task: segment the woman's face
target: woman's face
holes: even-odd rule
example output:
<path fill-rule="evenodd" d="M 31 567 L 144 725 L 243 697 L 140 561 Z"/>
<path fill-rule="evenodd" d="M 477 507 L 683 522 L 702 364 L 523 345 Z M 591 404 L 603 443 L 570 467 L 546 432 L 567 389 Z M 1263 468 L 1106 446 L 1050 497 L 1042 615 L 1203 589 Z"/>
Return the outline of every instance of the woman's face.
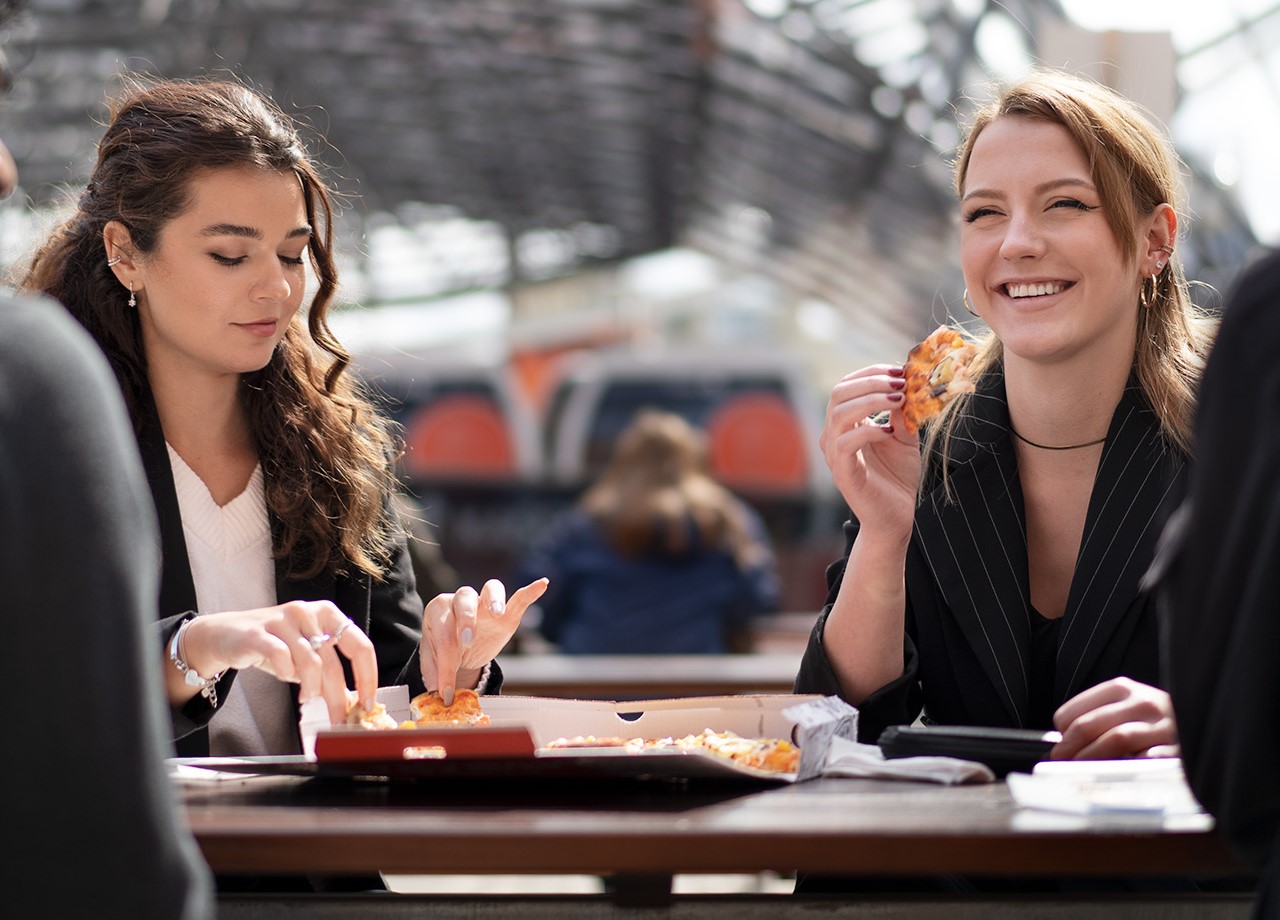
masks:
<path fill-rule="evenodd" d="M 306 284 L 306 251 L 311 236 L 300 179 L 292 172 L 242 168 L 219 168 L 200 173 L 192 180 L 190 207 L 162 228 L 155 249 L 140 262 L 138 304 L 144 344 L 150 368 L 167 367 L 183 375 L 234 376 L 264 368 L 300 306 Z"/>
<path fill-rule="evenodd" d="M 1131 358 L 1136 327 L 1140 256 L 1150 242 L 1140 233 L 1133 252 L 1122 252 L 1108 223 L 1085 156 L 1065 128 L 1055 123 L 1023 117 L 1000 117 L 983 129 L 973 146 L 961 201 L 961 255 L 963 272 L 974 310 L 989 324 L 1010 355 L 1041 362 L 1068 360 L 1086 350 Z"/>

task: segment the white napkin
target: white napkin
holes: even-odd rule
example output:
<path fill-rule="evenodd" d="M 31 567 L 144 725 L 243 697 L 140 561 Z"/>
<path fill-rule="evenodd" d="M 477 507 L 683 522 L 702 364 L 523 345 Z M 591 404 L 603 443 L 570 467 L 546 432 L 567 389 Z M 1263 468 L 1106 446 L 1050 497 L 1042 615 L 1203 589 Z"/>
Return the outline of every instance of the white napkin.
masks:
<path fill-rule="evenodd" d="M 832 739 L 823 775 L 832 776 L 910 780 L 932 782 L 949 785 L 993 782 L 997 776 L 985 764 L 942 756 L 917 756 L 887 759 L 878 746 L 837 737 Z"/>
<path fill-rule="evenodd" d="M 1036 765 L 1032 774 L 1012 773 L 1007 778 L 1009 788 L 1016 802 L 1023 807 L 1079 815 L 1116 814 L 1146 814 L 1162 817 L 1174 817 L 1203 814 L 1202 809 L 1190 790 L 1178 758 L 1133 759 L 1105 761 L 1047 761 Z"/>

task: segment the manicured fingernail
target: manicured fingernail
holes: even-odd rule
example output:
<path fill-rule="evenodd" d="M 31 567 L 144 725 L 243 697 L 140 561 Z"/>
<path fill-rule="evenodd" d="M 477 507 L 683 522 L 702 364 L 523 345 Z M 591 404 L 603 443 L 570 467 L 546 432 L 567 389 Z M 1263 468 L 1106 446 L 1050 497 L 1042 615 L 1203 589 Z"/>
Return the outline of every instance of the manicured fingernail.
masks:
<path fill-rule="evenodd" d="M 904 398 L 904 394 L 899 392 L 895 392 L 887 395 L 887 399 L 892 402 L 901 402 Z"/>
<path fill-rule="evenodd" d="M 504 613 L 505 605 L 502 601 L 494 600 L 489 605 L 491 613 L 498 614 Z"/>
<path fill-rule="evenodd" d="M 904 377 L 904 369 L 900 367 L 890 367 L 886 374 L 892 377 Z"/>
<path fill-rule="evenodd" d="M 905 388 L 905 379 L 901 378 L 895 378 L 890 380 L 890 386 L 896 390 L 899 390 Z"/>
<path fill-rule="evenodd" d="M 469 647 L 473 643 L 474 635 L 473 630 L 469 627 L 463 629 L 460 635 L 461 644 L 465 647 Z"/>
<path fill-rule="evenodd" d="M 895 428 L 891 425 L 884 425 L 881 429 L 884 433 L 888 435 L 893 435 Z"/>
<path fill-rule="evenodd" d="M 440 692 L 442 700 L 446 706 L 452 706 L 454 695 L 453 689 L 448 689 L 450 690 Z"/>

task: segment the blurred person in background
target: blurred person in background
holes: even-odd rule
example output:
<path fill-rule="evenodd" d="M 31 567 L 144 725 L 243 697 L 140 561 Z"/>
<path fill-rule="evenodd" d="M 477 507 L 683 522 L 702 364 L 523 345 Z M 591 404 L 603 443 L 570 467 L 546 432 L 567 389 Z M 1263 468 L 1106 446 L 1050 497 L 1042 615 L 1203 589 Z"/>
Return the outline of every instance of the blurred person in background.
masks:
<path fill-rule="evenodd" d="M 148 633 L 159 585 L 159 544 L 154 515 L 124 405 L 107 364 L 89 336 L 55 302 L 0 293 L 0 577 L 5 585 L 3 650 L 0 654 L 0 693 L 12 703 L 5 725 L 7 751 L 0 768 L 0 820 L 11 843 L 0 870 L 5 911 L 16 917 L 116 916 L 153 920 L 202 920 L 215 914 L 209 872 L 180 818 L 163 759 L 172 754 L 155 651 Z M 13 191 L 18 175 L 7 149 L 0 143 L 0 197 Z M 8 27 L 24 4 L 0 1 L 0 29 Z M 0 63 L 0 81 L 8 84 L 8 69 Z"/>
<path fill-rule="evenodd" d="M 1280 919 L 1280 576 L 1280 428 L 1270 426 L 1280 408 L 1280 369 L 1273 356 L 1280 333 L 1280 251 L 1273 251 L 1250 266 L 1237 282 L 1225 308 L 1221 332 L 1205 373 L 1196 425 L 1197 462 L 1191 471 L 1188 500 L 1169 525 L 1151 577 L 1156 580 L 1165 621 L 1169 687 L 1178 723 L 1186 775 L 1193 791 L 1240 854 L 1263 874 L 1254 916 Z"/>
<path fill-rule="evenodd" d="M 780 588 L 771 548 L 762 523 L 753 510 L 712 478 L 708 470 L 705 436 L 678 415 L 654 410 L 641 411 L 618 439 L 605 470 L 575 505 L 537 541 L 521 566 L 519 578 L 547 577 L 551 585 L 538 604 L 540 633 L 561 651 L 572 654 L 720 654 L 741 643 L 752 617 L 777 610 Z"/>

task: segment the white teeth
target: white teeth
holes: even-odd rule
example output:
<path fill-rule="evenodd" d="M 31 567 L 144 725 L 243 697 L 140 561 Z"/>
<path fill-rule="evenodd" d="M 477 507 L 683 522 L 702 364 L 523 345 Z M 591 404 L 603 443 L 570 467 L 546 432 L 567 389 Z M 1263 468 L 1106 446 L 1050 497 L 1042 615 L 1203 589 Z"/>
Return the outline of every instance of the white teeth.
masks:
<path fill-rule="evenodd" d="M 1010 297 L 1017 298 L 1055 294 L 1065 289 L 1066 285 L 1060 282 L 1042 282 L 1026 284 L 1006 284 L 1006 291 Z"/>

